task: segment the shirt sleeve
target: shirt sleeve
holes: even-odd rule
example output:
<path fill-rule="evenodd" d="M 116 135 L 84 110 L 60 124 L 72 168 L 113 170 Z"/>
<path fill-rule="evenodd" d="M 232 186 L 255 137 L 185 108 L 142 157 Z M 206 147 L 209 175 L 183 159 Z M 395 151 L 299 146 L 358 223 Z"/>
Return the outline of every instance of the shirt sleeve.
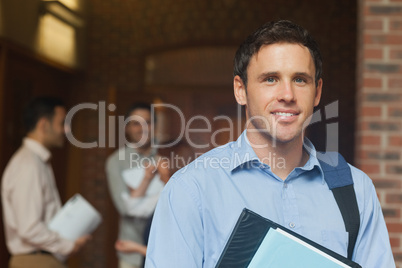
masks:
<path fill-rule="evenodd" d="M 156 268 L 187 267 L 198 268 L 203 266 L 203 231 L 201 215 L 200 203 L 195 193 L 183 180 L 177 181 L 172 177 L 165 187 L 159 199 L 158 204 L 153 219 L 148 245 L 145 268 Z"/>
<path fill-rule="evenodd" d="M 45 213 L 43 204 L 46 202 L 43 198 L 43 194 L 41 176 L 43 175 L 34 164 L 27 163 L 26 165 L 15 174 L 15 178 L 18 178 L 18 183 L 9 197 L 13 209 L 17 231 L 21 239 L 38 248 L 54 253 L 60 254 L 66 256 L 70 254 L 74 246 L 74 242 L 62 238 L 55 232 L 48 229 L 43 217 Z"/>
<path fill-rule="evenodd" d="M 146 218 L 150 216 L 151 216 L 155 209 L 155 207 L 159 198 L 159 194 L 149 195 L 142 197 L 135 198 L 131 197 L 126 193 L 122 193 L 122 197 L 125 204 L 127 208 L 128 215 L 133 216 Z"/>
<path fill-rule="evenodd" d="M 395 263 L 393 257 L 388 233 L 387 229 L 381 208 L 375 189 L 370 179 L 364 174 L 366 183 L 364 193 L 364 197 L 363 208 L 359 208 L 362 214 L 359 234 L 357 239 L 353 256 L 353 260 L 365 268 L 371 268 L 384 267 L 391 268 L 395 267 Z"/>
<path fill-rule="evenodd" d="M 122 178 L 121 171 L 119 165 L 118 159 L 114 157 L 117 155 L 113 155 L 107 160 L 106 167 L 106 172 L 109 191 L 113 202 L 120 215 L 124 216 L 125 215 L 129 215 L 128 212 L 127 207 L 123 199 L 122 193 L 130 194 L 127 186 L 124 182 Z"/>

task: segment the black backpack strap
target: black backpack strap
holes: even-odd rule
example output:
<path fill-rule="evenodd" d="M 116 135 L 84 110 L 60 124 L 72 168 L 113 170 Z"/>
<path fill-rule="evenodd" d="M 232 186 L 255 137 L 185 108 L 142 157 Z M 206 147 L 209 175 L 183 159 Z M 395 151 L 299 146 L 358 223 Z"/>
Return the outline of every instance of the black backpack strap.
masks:
<path fill-rule="evenodd" d="M 333 194 L 342 215 L 344 222 L 346 231 L 349 233 L 348 254 L 348 259 L 352 259 L 354 249 L 360 226 L 360 216 L 356 196 L 353 185 L 353 180 L 350 168 L 344 158 L 338 152 L 327 152 L 324 154 L 317 152 L 317 157 L 324 173 L 324 177 L 329 187 Z"/>

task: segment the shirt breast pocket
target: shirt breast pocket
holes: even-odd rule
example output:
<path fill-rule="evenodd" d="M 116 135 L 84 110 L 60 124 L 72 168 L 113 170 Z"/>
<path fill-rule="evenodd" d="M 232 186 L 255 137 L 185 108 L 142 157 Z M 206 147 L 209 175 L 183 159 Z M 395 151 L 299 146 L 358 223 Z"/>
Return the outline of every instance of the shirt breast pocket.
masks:
<path fill-rule="evenodd" d="M 321 245 L 337 253 L 346 257 L 347 255 L 347 251 L 349 236 L 348 232 L 344 231 L 334 230 L 322 230 L 321 234 L 322 238 L 322 242 Z"/>

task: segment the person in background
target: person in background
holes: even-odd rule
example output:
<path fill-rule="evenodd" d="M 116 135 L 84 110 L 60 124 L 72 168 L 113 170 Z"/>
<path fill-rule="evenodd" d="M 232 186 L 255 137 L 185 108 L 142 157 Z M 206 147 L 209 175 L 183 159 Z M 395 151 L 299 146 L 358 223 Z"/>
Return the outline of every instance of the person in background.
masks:
<path fill-rule="evenodd" d="M 111 197 L 120 216 L 118 240 L 127 240 L 142 244 L 144 243 L 143 234 L 154 211 L 160 193 L 170 176 L 168 167 L 168 163 L 164 162 L 159 156 L 156 149 L 152 147 L 152 142 L 151 138 L 153 129 L 154 129 L 150 105 L 146 103 L 135 103 L 130 108 L 126 116 L 127 125 L 125 127 L 125 131 L 128 143 L 123 147 L 114 152 L 107 160 L 106 165 L 106 169 L 107 179 Z M 136 268 L 143 266 L 143 255 L 133 252 L 123 252 L 118 250 L 119 268 Z M 138 183 L 135 185 L 129 185 L 127 181 L 133 179 Z"/>
<path fill-rule="evenodd" d="M 170 174 L 172 174 L 190 162 L 195 159 L 195 154 L 190 145 L 182 141 L 159 151 L 161 156 L 166 157 L 173 156 L 181 160 L 175 161 L 174 165 L 169 165 Z M 115 244 L 115 249 L 122 253 L 136 253 L 140 254 L 145 257 L 146 256 L 147 244 L 148 242 L 150 229 L 153 217 L 151 215 L 144 230 L 143 236 L 143 240 L 144 244 L 141 244 L 134 241 L 128 240 L 117 240 Z M 165 183 L 168 181 L 164 181 Z"/>
<path fill-rule="evenodd" d="M 12 157 L 4 171 L 1 190 L 5 233 L 7 247 L 11 255 L 9 267 L 14 268 L 28 267 L 33 268 L 62 268 L 66 266 L 53 255 L 69 256 L 79 251 L 90 238 L 89 234 L 74 241 L 70 241 L 61 237 L 56 233 L 48 229 L 47 225 L 61 207 L 61 202 L 50 162 L 52 149 L 62 147 L 65 139 L 65 133 L 64 120 L 67 113 L 62 102 L 56 98 L 48 97 L 38 97 L 31 102 L 24 112 L 24 121 L 27 132 L 22 145 Z"/>

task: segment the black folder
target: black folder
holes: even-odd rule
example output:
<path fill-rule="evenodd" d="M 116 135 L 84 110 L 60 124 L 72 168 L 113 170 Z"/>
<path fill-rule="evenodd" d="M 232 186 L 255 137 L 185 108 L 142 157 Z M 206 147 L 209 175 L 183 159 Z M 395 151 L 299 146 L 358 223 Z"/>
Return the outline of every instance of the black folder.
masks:
<path fill-rule="evenodd" d="M 247 268 L 252 259 L 258 249 L 264 238 L 270 228 L 279 228 L 285 231 L 338 260 L 353 268 L 361 268 L 361 266 L 339 254 L 320 245 L 270 220 L 263 217 L 252 211 L 245 208 L 242 212 L 222 253 L 217 263 L 216 268 Z"/>

